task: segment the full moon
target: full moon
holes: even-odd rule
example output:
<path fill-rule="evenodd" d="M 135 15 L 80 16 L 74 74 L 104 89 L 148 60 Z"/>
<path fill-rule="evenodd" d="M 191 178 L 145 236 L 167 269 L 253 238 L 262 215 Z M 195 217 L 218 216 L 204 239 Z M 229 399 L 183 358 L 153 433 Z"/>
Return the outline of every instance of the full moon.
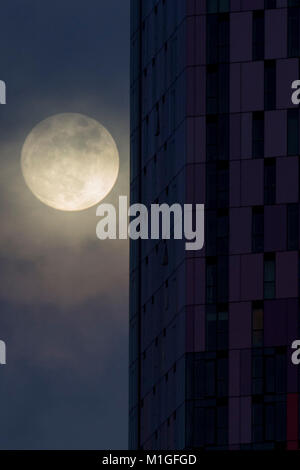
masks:
<path fill-rule="evenodd" d="M 99 122 L 82 114 L 70 113 L 65 113 L 52 116 L 42 121 L 34 127 L 26 139 L 22 149 L 21 160 L 21 167 L 26 184 L 32 192 L 40 201 L 53 208 L 65 211 L 78 211 L 86 209 L 98 203 L 110 192 L 116 181 L 119 169 L 119 157 L 117 147 L 112 136 Z"/>

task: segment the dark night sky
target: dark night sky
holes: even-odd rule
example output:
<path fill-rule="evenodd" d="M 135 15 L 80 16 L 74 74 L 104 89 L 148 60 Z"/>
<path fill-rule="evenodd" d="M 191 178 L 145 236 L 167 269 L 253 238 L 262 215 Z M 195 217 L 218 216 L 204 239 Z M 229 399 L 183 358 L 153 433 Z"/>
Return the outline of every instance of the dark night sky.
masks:
<path fill-rule="evenodd" d="M 97 221 L 95 207 L 83 212 L 72 213 L 56 211 L 40 203 L 26 187 L 20 170 L 20 152 L 26 136 L 38 122 L 51 115 L 63 112 L 79 112 L 97 119 L 110 131 L 117 143 L 120 154 L 120 173 L 116 186 L 104 202 L 113 202 L 119 194 L 128 194 L 129 126 L 129 0 L 4 0 L 1 4 L 0 55 L 0 78 L 7 83 L 7 105 L 0 107 L 0 337 L 7 345 L 7 365 L 0 368 L 0 449 L 127 448 L 128 296 L 128 242 L 97 241 L 95 232 Z"/>

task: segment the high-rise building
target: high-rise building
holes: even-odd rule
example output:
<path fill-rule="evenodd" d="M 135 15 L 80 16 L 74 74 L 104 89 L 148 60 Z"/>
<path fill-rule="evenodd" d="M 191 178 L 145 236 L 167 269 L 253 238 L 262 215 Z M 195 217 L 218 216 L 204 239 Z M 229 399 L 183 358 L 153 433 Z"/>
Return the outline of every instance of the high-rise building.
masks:
<path fill-rule="evenodd" d="M 299 336 L 299 109 L 291 101 L 291 83 L 299 78 L 300 34 L 300 0 L 132 0 L 131 12 L 131 203 L 205 203 L 205 247 L 200 251 L 186 251 L 182 240 L 140 240 L 131 242 L 130 295 L 130 447 L 149 449 L 203 448 L 208 449 L 254 449 L 299 448 L 299 369 L 291 361 L 291 344 Z"/>

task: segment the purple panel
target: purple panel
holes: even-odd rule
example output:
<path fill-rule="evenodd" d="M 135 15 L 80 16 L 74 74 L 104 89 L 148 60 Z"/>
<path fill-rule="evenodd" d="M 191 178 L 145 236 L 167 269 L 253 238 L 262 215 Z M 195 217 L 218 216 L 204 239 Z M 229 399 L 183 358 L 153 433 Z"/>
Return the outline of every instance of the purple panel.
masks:
<path fill-rule="evenodd" d="M 197 304 L 204 304 L 205 298 L 205 289 L 201 289 L 198 287 L 205 284 L 205 258 L 186 258 L 186 305 Z"/>
<path fill-rule="evenodd" d="M 240 256 L 230 256 L 229 259 L 229 298 L 230 302 L 235 302 L 240 301 L 240 286 L 241 282 L 240 271 L 240 265 L 241 263 Z"/>
<path fill-rule="evenodd" d="M 196 47 L 197 43 L 195 40 L 196 29 L 195 24 L 195 17 L 191 16 L 193 17 L 188 17 L 186 20 L 186 50 L 185 48 L 186 54 L 186 66 L 190 66 L 199 65 L 199 63 L 196 59 Z M 201 48 L 198 45 L 199 49 Z"/>
<path fill-rule="evenodd" d="M 241 114 L 232 114 L 234 115 L 230 115 L 230 159 L 232 160 L 236 160 L 241 158 Z"/>
<path fill-rule="evenodd" d="M 230 206 L 233 207 L 240 206 L 240 192 L 241 178 L 240 171 L 241 165 L 239 161 L 237 162 L 230 162 Z"/>
<path fill-rule="evenodd" d="M 265 114 L 265 156 L 268 157 L 282 156 L 286 154 L 287 144 L 287 134 L 286 115 L 286 111 L 266 111 Z"/>
<path fill-rule="evenodd" d="M 265 10 L 265 58 L 268 59 L 281 58 L 286 56 L 287 44 L 287 10 Z"/>
<path fill-rule="evenodd" d="M 186 192 L 185 203 L 188 204 L 196 204 L 194 203 L 200 204 L 205 203 L 205 186 L 206 182 L 205 177 L 205 164 L 195 164 L 186 166 L 186 180 L 188 183 L 186 186 Z"/>
<path fill-rule="evenodd" d="M 230 64 L 230 94 L 229 92 L 230 98 L 230 112 L 232 113 L 236 113 L 241 111 L 241 65 L 239 64 Z"/>
<path fill-rule="evenodd" d="M 241 204 L 246 206 L 255 205 L 263 205 L 263 159 L 256 159 L 258 160 L 242 161 L 241 164 L 241 194 L 242 192 Z"/>
<path fill-rule="evenodd" d="M 238 350 L 229 350 L 229 396 L 239 396 L 240 394 L 240 351 Z"/>
<path fill-rule="evenodd" d="M 283 251 L 286 247 L 286 206 L 265 206 L 264 211 L 264 243 L 265 251 Z"/>
<path fill-rule="evenodd" d="M 250 61 L 252 58 L 252 14 L 249 12 L 243 12 L 239 13 L 234 13 L 230 15 L 230 62 L 241 62 Z"/>
<path fill-rule="evenodd" d="M 195 68 L 195 72 L 194 77 L 195 80 L 194 85 L 194 96 L 191 98 L 195 101 L 195 106 L 194 111 L 196 115 L 201 115 L 205 114 L 206 110 L 206 67 L 201 66 Z M 191 93 L 187 93 L 188 95 Z"/>
<path fill-rule="evenodd" d="M 298 313 L 298 309 L 299 303 L 298 299 L 288 299 L 287 302 L 288 313 L 287 340 L 288 344 L 290 344 L 296 339 L 295 336 L 297 336 L 298 326 L 299 322 Z"/>
<path fill-rule="evenodd" d="M 248 10 L 263 9 L 264 7 L 264 0 L 241 0 L 241 9 L 244 10 Z"/>
<path fill-rule="evenodd" d="M 252 416 L 251 397 L 242 397 L 241 400 L 240 404 L 241 424 L 240 435 L 241 443 L 250 443 L 252 438 L 252 427 L 251 429 Z"/>
<path fill-rule="evenodd" d="M 294 58 L 277 60 L 277 108 L 290 108 L 294 106 L 291 100 L 292 91 L 291 89 L 291 85 L 294 80 L 298 79 L 299 71 L 298 59 Z"/>
<path fill-rule="evenodd" d="M 186 86 L 189 91 L 186 95 L 187 96 L 186 103 L 186 111 L 188 116 L 194 116 L 195 114 L 195 69 L 197 68 L 188 68 L 186 72 Z"/>
<path fill-rule="evenodd" d="M 204 162 L 206 159 L 206 122 L 204 117 L 196 117 L 195 120 L 195 162 Z"/>
<path fill-rule="evenodd" d="M 285 157 L 277 159 L 277 174 L 276 172 L 277 184 L 276 198 L 278 204 L 283 203 L 290 203 L 298 201 L 298 157 Z"/>
<path fill-rule="evenodd" d="M 253 62 L 242 64 L 242 111 L 246 112 L 249 111 L 262 110 L 264 106 L 264 63 L 259 61 Z"/>
<path fill-rule="evenodd" d="M 194 0 L 195 4 L 195 6 L 194 10 L 196 14 L 206 13 L 206 0 L 203 0 L 199 2 L 198 0 Z"/>
<path fill-rule="evenodd" d="M 276 254 L 276 298 L 288 298 L 297 297 L 298 293 L 298 252 L 282 252 Z"/>
<path fill-rule="evenodd" d="M 240 398 L 230 398 L 229 401 L 228 405 L 229 423 L 229 445 L 236 444 L 240 443 Z"/>
<path fill-rule="evenodd" d="M 186 14 L 189 15 L 194 15 L 196 12 L 195 5 L 199 3 L 202 5 L 205 3 L 203 2 L 198 2 L 195 0 L 186 0 Z"/>
<path fill-rule="evenodd" d="M 241 256 L 241 300 L 249 300 L 262 299 L 263 293 L 263 255 L 259 254 L 251 254 L 247 255 Z"/>
<path fill-rule="evenodd" d="M 241 390 L 241 395 L 242 395 L 246 396 L 251 394 L 252 388 L 252 363 L 251 356 L 252 352 L 251 349 L 245 349 L 241 351 L 241 380 L 240 384 Z"/>
<path fill-rule="evenodd" d="M 277 173 L 278 183 L 277 198 L 278 202 L 298 202 L 298 157 L 285 157 L 277 160 Z"/>
<path fill-rule="evenodd" d="M 241 155 L 243 159 L 247 159 L 252 158 L 252 114 L 250 113 L 243 113 L 241 119 Z"/>
<path fill-rule="evenodd" d="M 195 50 L 196 54 L 195 61 L 196 59 L 196 64 L 205 64 L 206 58 L 206 17 L 204 16 L 199 16 L 195 18 L 195 22 L 196 28 L 195 30 L 196 40 Z"/>
<path fill-rule="evenodd" d="M 266 300 L 264 303 L 264 345 L 267 347 L 273 347 L 286 344 L 287 336 L 287 300 Z"/>
<path fill-rule="evenodd" d="M 185 338 L 186 344 L 185 344 L 187 352 L 197 352 L 205 350 L 205 311 L 203 306 L 198 307 L 190 306 L 186 308 L 186 325 Z"/>
<path fill-rule="evenodd" d="M 252 223 L 251 210 L 248 206 L 247 208 L 234 208 L 230 210 L 230 254 L 249 253 L 251 250 L 251 225 Z"/>
<path fill-rule="evenodd" d="M 231 11 L 240 11 L 241 7 L 241 0 L 231 0 Z"/>
<path fill-rule="evenodd" d="M 251 328 L 252 320 L 251 315 L 252 315 L 250 302 L 241 302 L 237 303 L 231 303 L 229 307 L 229 345 L 230 349 L 239 349 L 251 347 Z"/>
<path fill-rule="evenodd" d="M 205 308 L 202 306 L 195 306 L 194 309 L 195 320 L 194 321 L 195 328 L 194 337 L 194 341 L 195 351 L 204 351 L 205 349 L 205 334 L 206 330 L 205 325 Z"/>

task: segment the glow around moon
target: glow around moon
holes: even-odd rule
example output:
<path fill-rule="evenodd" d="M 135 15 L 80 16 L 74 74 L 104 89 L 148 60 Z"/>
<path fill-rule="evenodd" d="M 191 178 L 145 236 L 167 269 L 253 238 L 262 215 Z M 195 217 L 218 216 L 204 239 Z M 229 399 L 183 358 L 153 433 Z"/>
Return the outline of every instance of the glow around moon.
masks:
<path fill-rule="evenodd" d="M 70 211 L 77 211 L 86 209 L 98 203 L 110 192 L 116 181 L 119 169 L 119 157 L 116 145 L 111 135 L 99 122 L 84 115 L 72 113 L 65 113 L 52 116 L 42 121 L 34 127 L 26 139 L 22 149 L 21 164 L 24 179 L 29 188 L 38 199 L 47 205 L 59 210 Z"/>

